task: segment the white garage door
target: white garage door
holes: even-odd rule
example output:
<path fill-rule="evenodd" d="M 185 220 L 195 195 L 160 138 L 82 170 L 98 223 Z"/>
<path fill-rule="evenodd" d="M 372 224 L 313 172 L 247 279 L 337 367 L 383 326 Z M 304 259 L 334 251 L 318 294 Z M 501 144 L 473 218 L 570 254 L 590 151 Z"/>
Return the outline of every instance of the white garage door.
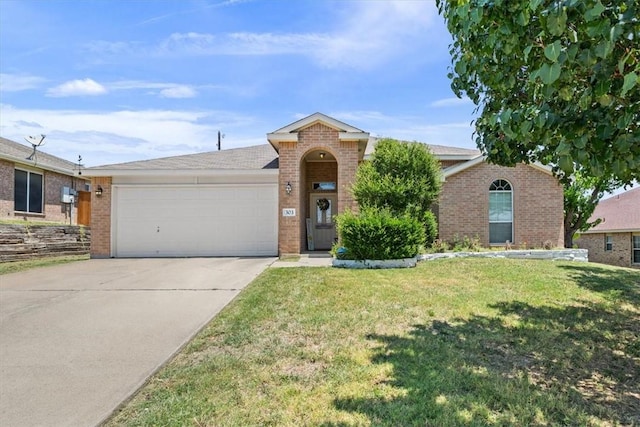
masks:
<path fill-rule="evenodd" d="M 277 212 L 277 184 L 250 185 L 122 186 L 114 187 L 113 244 L 115 257 L 165 257 L 188 256 L 277 256 L 278 223 Z"/>

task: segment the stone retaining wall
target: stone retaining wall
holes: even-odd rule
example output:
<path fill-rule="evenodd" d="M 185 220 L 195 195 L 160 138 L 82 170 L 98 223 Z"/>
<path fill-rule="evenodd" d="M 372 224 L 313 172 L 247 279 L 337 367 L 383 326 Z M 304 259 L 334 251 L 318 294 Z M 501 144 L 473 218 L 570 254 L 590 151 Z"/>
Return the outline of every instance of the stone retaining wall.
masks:
<path fill-rule="evenodd" d="M 90 228 L 81 226 L 61 225 L 0 224 L 0 262 L 22 260 L 52 256 L 79 255 L 89 253 L 90 245 Z"/>
<path fill-rule="evenodd" d="M 398 268 L 408 268 L 415 267 L 418 261 L 429 261 L 438 259 L 471 257 L 486 258 L 536 259 L 557 261 L 562 260 L 568 261 L 588 262 L 588 251 L 584 249 L 559 249 L 557 250 L 520 250 L 498 251 L 476 252 L 453 252 L 430 254 L 422 254 L 413 258 L 381 261 L 379 260 L 342 260 L 334 258 L 331 263 L 335 267 L 355 269 L 375 269 Z"/>
<path fill-rule="evenodd" d="M 445 258 L 468 257 L 495 258 L 530 259 L 561 260 L 584 262 L 588 262 L 588 251 L 585 249 L 560 249 L 556 250 L 520 250 L 498 251 L 476 252 L 455 252 L 447 253 L 425 254 L 419 255 L 419 260 L 432 260 Z"/>

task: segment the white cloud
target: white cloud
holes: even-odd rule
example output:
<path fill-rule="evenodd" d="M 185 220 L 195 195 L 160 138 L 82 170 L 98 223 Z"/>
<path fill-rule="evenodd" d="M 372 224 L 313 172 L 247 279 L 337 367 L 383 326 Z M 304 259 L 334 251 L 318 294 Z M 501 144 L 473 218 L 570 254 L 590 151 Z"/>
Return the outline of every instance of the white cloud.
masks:
<path fill-rule="evenodd" d="M 47 96 L 54 97 L 86 96 L 93 96 L 106 94 L 107 90 L 104 86 L 91 79 L 87 78 L 83 80 L 75 80 L 69 81 L 55 87 L 51 88 L 47 91 Z"/>
<path fill-rule="evenodd" d="M 316 63 L 327 68 L 341 68 L 369 69 L 397 58 L 406 56 L 408 52 L 412 52 L 411 60 L 422 61 L 447 52 L 438 47 L 447 45 L 441 41 L 449 36 L 443 24 L 439 21 L 435 5 L 428 1 L 399 1 L 345 2 L 335 18 L 333 27 L 320 32 L 301 33 L 247 32 L 236 32 L 216 34 L 195 32 L 173 33 L 155 46 L 143 46 L 137 43 L 108 42 L 100 41 L 92 43 L 90 50 L 102 57 L 127 52 L 132 55 L 186 56 L 237 55 L 299 55 L 309 57 Z"/>
<path fill-rule="evenodd" d="M 143 89 L 160 90 L 157 92 L 151 92 L 153 93 L 165 98 L 192 98 L 197 96 L 198 94 L 197 90 L 192 86 L 173 83 L 164 83 L 130 80 L 107 83 L 104 84 L 110 91 L 121 90 L 138 90 Z"/>
<path fill-rule="evenodd" d="M 188 86 L 174 86 L 170 87 L 160 90 L 160 96 L 167 98 L 192 98 L 197 96 L 197 92 L 192 88 Z"/>
<path fill-rule="evenodd" d="M 0 91 L 5 92 L 14 92 L 40 88 L 39 87 L 47 80 L 41 77 L 25 74 L 14 74 L 0 73 Z"/>
<path fill-rule="evenodd" d="M 307 54 L 320 48 L 330 42 L 330 36 L 315 34 L 285 34 L 241 32 L 219 35 L 191 32 L 189 33 L 173 33 L 161 43 L 158 49 L 158 54 L 175 55 L 262 55 Z"/>
<path fill-rule="evenodd" d="M 439 120 L 430 119 L 424 116 L 414 115 L 391 115 L 378 111 L 333 111 L 326 114 L 339 120 L 359 128 L 373 136 L 380 137 L 387 137 L 407 141 L 417 141 L 434 145 L 439 145 L 473 149 L 477 148 L 472 137 L 474 127 L 467 121 L 451 121 L 447 119 Z M 301 113 L 294 115 L 295 121 L 305 117 L 310 113 Z"/>
<path fill-rule="evenodd" d="M 342 10 L 342 17 L 337 22 L 330 43 L 323 49 L 313 53 L 317 62 L 329 67 L 351 66 L 357 68 L 370 68 L 411 52 L 418 58 L 426 59 L 437 53 L 442 38 L 449 35 L 442 24 L 438 25 L 438 14 L 434 3 L 430 1 L 413 1 L 397 0 L 393 1 L 357 2 L 347 3 L 348 7 Z"/>
<path fill-rule="evenodd" d="M 216 134 L 221 129 L 227 136 L 223 143 L 225 149 L 266 143 L 265 133 L 273 129 L 268 125 L 263 126 L 253 117 L 231 112 L 206 110 L 194 111 L 169 110 L 115 111 L 94 111 L 23 109 L 0 103 L 0 133 L 4 137 L 18 141 L 34 130 L 25 120 L 37 123 L 43 127 L 38 131 L 46 134 L 48 142 L 47 152 L 71 160 L 81 154 L 87 166 L 153 158 L 215 150 Z"/>
<path fill-rule="evenodd" d="M 466 97 L 462 98 L 452 97 L 450 98 L 446 98 L 434 101 L 428 106 L 437 108 L 442 107 L 455 107 L 467 105 L 471 105 L 473 104 L 472 100 Z"/>

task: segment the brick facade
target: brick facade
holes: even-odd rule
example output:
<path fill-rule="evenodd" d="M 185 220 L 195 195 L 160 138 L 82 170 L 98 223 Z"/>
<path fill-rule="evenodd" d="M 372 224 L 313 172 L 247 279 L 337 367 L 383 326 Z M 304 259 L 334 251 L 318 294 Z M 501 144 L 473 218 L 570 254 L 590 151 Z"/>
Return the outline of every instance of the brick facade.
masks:
<path fill-rule="evenodd" d="M 521 165 L 512 168 L 502 167 L 473 160 L 465 170 L 462 164 L 456 174 L 450 168 L 437 205 L 440 238 L 450 241 L 455 237 L 478 237 L 482 246 L 489 246 L 489 187 L 494 180 L 503 179 L 510 182 L 513 190 L 513 247 L 539 248 L 544 246 L 563 247 L 563 188 L 552 175 L 533 166 Z M 345 124 L 346 130 L 337 130 L 343 125 L 319 114 L 320 120 L 304 123 L 297 122 L 270 134 L 274 138 L 269 140 L 278 152 L 278 255 L 298 254 L 307 248 L 306 219 L 310 214 L 310 193 L 317 192 L 312 189 L 312 182 L 336 182 L 337 208 L 334 212 L 339 213 L 347 209 L 358 210 L 351 191 L 351 186 L 355 178 L 357 167 L 362 160 L 367 134 Z M 112 177 L 93 177 L 92 182 L 92 232 L 91 257 L 109 257 L 111 252 Z M 441 163 L 442 167 L 457 165 L 459 160 L 446 160 Z M 283 216 L 283 209 L 295 209 L 295 216 Z M 94 194 L 99 185 L 104 192 L 100 198 Z M 286 192 L 287 184 L 291 185 L 291 195 Z M 317 152 L 327 153 L 321 160 Z"/>
<path fill-rule="evenodd" d="M 92 177 L 92 187 L 91 206 L 92 204 L 91 213 L 92 234 L 90 254 L 92 258 L 105 258 L 111 256 L 111 209 L 112 181 L 112 177 Z M 96 196 L 95 191 L 100 186 L 103 191 L 101 196 Z"/>
<path fill-rule="evenodd" d="M 589 261 L 617 266 L 626 267 L 640 268 L 640 264 L 633 264 L 632 251 L 632 232 L 622 232 L 620 233 L 595 233 L 581 234 L 575 241 L 579 248 L 588 250 Z M 611 236 L 613 244 L 611 250 L 605 250 L 605 236 Z"/>
<path fill-rule="evenodd" d="M 14 173 L 15 167 L 13 162 L 0 159 L 0 183 L 2 183 L 0 186 L 0 218 L 9 218 L 13 216 L 14 208 Z"/>
<path fill-rule="evenodd" d="M 511 183 L 513 194 L 513 245 L 517 247 L 536 248 L 543 247 L 547 241 L 554 247 L 564 247 L 563 224 L 563 189 L 554 177 L 531 166 L 521 164 L 511 168 L 494 165 L 483 162 L 446 178 L 438 203 L 439 233 L 441 240 L 452 241 L 456 235 L 460 238 L 466 236 L 472 238 L 477 236 L 483 246 L 489 246 L 489 187 L 495 179 L 505 179 Z"/>
<path fill-rule="evenodd" d="M 317 123 L 299 131 L 298 136 L 298 142 L 281 142 L 279 152 L 279 213 L 285 208 L 296 208 L 296 217 L 284 217 L 279 215 L 279 254 L 297 254 L 306 248 L 306 234 L 305 223 L 309 202 L 309 189 L 316 175 L 333 173 L 328 168 L 335 168 L 338 202 L 338 213 L 347 208 L 355 208 L 355 201 L 350 191 L 350 187 L 354 179 L 359 160 L 358 143 L 354 141 L 340 141 L 338 131 L 321 123 Z M 306 156 L 315 151 L 323 151 L 338 159 L 334 166 L 316 166 L 305 161 Z M 285 189 L 287 182 L 292 185 L 292 193 L 287 195 Z"/>
<path fill-rule="evenodd" d="M 44 190 L 43 213 L 32 213 L 16 212 L 14 209 L 14 188 L 16 164 L 12 162 L 4 160 L 0 160 L 0 201 L 0 217 L 5 218 L 24 218 L 45 221 L 60 222 L 77 224 L 77 209 L 75 205 L 71 214 L 72 220 L 70 221 L 69 205 L 61 203 L 61 191 L 62 187 L 68 187 L 73 188 L 84 191 L 86 180 L 50 171 L 29 167 L 24 167 L 25 170 L 31 170 L 43 175 Z"/>

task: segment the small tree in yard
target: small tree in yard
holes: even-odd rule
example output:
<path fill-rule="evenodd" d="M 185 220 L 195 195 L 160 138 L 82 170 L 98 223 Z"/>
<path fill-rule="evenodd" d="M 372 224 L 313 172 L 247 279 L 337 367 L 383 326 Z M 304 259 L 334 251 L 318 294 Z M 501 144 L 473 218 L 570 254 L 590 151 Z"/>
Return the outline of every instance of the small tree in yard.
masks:
<path fill-rule="evenodd" d="M 587 176 L 577 172 L 573 177 L 572 182 L 564 185 L 564 240 L 566 248 L 573 248 L 573 238 L 576 232 L 583 232 L 599 224 L 603 220 L 598 218 L 593 221 L 589 221 L 598 203 L 605 193 L 611 191 L 620 186 L 620 182 Z"/>
<path fill-rule="evenodd" d="M 346 257 L 358 259 L 364 256 L 374 256 L 380 259 L 403 258 L 416 255 L 419 247 L 424 244 L 431 244 L 437 235 L 437 225 L 435 217 L 429 207 L 438 197 L 441 187 L 439 163 L 425 144 L 400 142 L 392 139 L 382 139 L 377 144 L 371 160 L 359 166 L 352 189 L 354 196 L 360 207 L 360 215 L 348 212 L 338 215 L 337 220 L 341 241 L 348 249 Z"/>
<path fill-rule="evenodd" d="M 358 169 L 355 182 L 352 188 L 355 199 L 362 208 L 386 209 L 396 216 L 408 214 L 423 223 L 431 225 L 436 221 L 429 208 L 437 198 L 441 189 L 441 175 L 439 162 L 425 144 L 414 142 L 410 143 L 389 139 L 381 139 L 377 144 L 370 161 L 362 164 Z M 427 225 L 427 233 L 427 243 L 431 243 L 435 237 L 433 226 Z"/>

